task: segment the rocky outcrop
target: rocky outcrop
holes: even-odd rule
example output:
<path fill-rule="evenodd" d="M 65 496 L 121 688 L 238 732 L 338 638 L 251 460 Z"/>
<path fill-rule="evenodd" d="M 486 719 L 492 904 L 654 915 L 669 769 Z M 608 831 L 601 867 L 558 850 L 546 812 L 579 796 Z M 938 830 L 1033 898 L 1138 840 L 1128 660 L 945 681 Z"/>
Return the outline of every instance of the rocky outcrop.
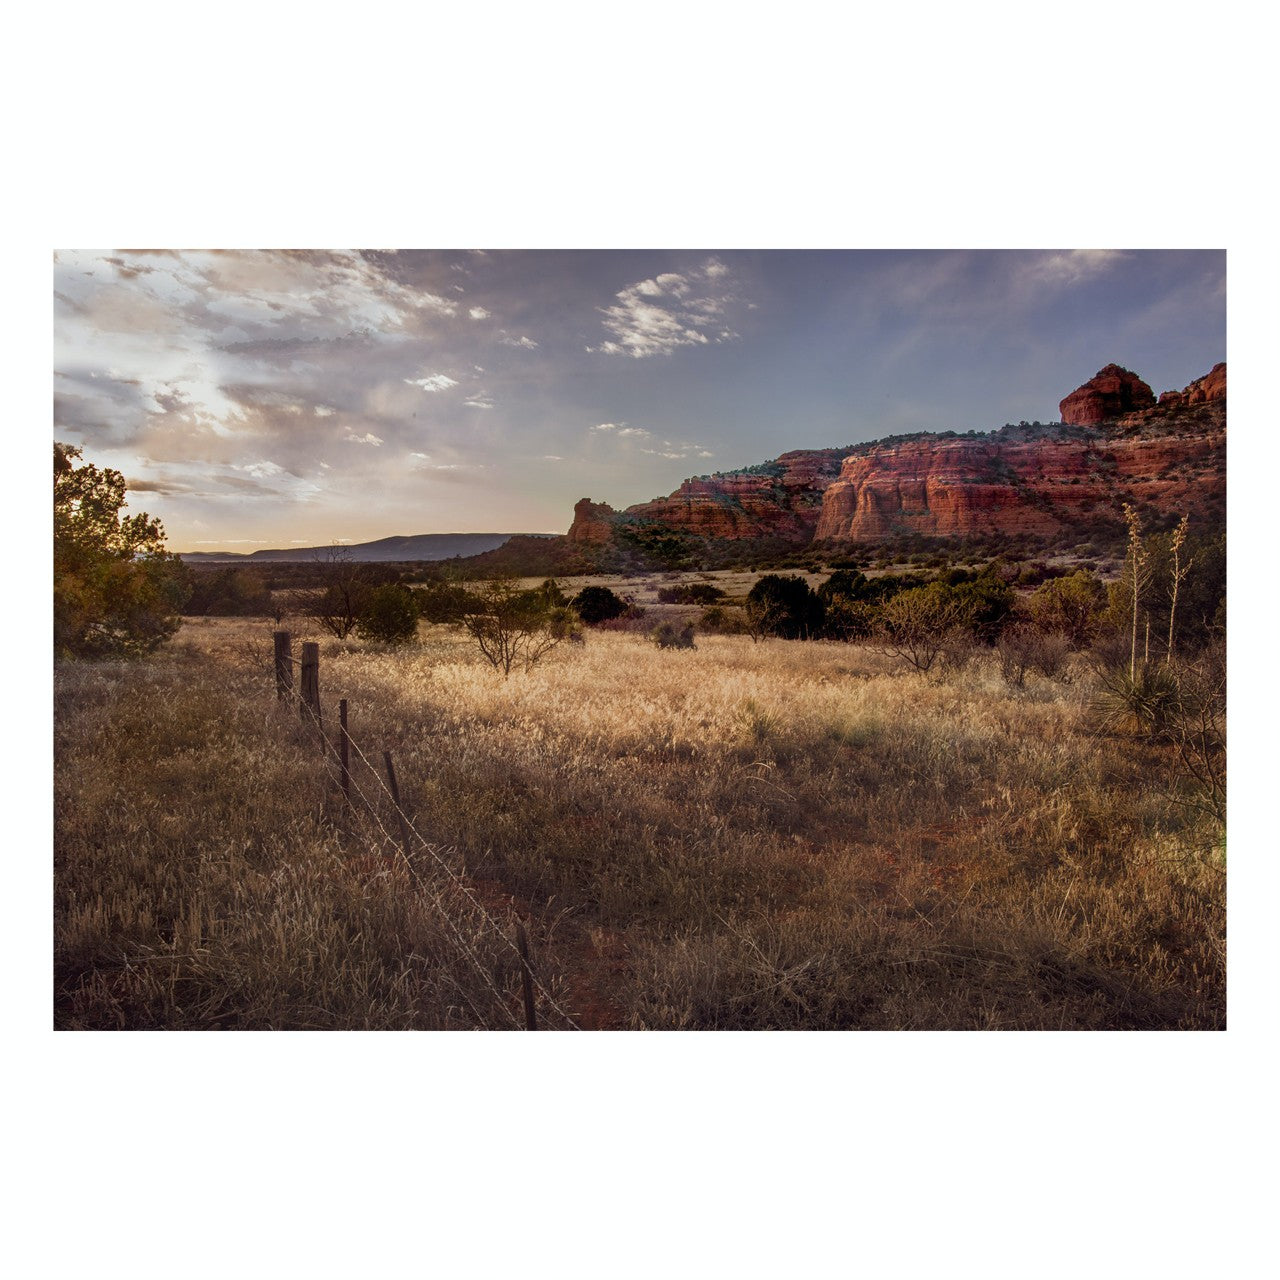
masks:
<path fill-rule="evenodd" d="M 567 533 L 569 542 L 578 546 L 598 546 L 608 543 L 613 535 L 616 512 L 606 503 L 595 503 L 584 497 L 575 504 L 573 522 Z"/>
<path fill-rule="evenodd" d="M 1149 385 L 1131 371 L 1115 364 L 1108 364 L 1093 377 L 1062 400 L 1059 407 L 1061 421 L 1067 425 L 1096 426 L 1129 413 L 1155 406 L 1156 398 Z"/>
<path fill-rule="evenodd" d="M 1159 405 L 1166 408 L 1183 407 L 1226 399 L 1226 362 L 1220 362 L 1207 374 L 1191 383 L 1181 392 L 1169 390 L 1160 394 Z"/>

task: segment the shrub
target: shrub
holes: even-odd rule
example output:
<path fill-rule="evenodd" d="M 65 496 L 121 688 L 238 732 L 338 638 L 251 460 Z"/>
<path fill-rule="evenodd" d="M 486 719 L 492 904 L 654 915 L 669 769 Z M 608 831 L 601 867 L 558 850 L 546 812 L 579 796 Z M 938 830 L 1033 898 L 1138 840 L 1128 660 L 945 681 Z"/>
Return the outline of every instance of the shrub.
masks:
<path fill-rule="evenodd" d="M 1031 668 L 1048 678 L 1056 678 L 1061 675 L 1072 646 L 1069 637 L 1061 632 L 1046 632 L 1034 623 L 1025 621 L 1006 628 L 996 642 L 1002 675 L 1007 682 L 1017 687 L 1024 686 L 1026 672 Z"/>
<path fill-rule="evenodd" d="M 746 608 L 748 625 L 753 636 L 770 635 L 790 639 L 812 639 L 820 633 L 825 612 L 823 601 L 802 577 L 771 574 L 759 578 L 748 593 Z"/>
<path fill-rule="evenodd" d="M 572 601 L 572 607 L 585 624 L 594 626 L 621 616 L 627 610 L 627 602 L 608 588 L 599 585 L 584 587 Z"/>
<path fill-rule="evenodd" d="M 951 589 L 936 584 L 900 592 L 880 608 L 874 633 L 882 652 L 923 673 L 928 672 L 945 647 L 956 643 L 957 635 L 969 626 L 970 616 Z"/>
<path fill-rule="evenodd" d="M 671 621 L 664 621 L 652 630 L 649 638 L 661 649 L 696 649 L 694 639 L 694 627 L 692 622 L 687 622 L 681 625 Z"/>
<path fill-rule="evenodd" d="M 699 582 L 682 584 L 672 587 L 660 588 L 657 594 L 660 602 L 676 604 L 698 604 L 711 605 L 723 599 L 725 594 L 723 590 L 711 584 Z"/>
<path fill-rule="evenodd" d="M 363 638 L 390 645 L 404 644 L 416 639 L 419 608 L 415 593 L 403 584 L 385 584 L 370 591 L 357 626 L 358 632 Z"/>
<path fill-rule="evenodd" d="M 570 610 L 549 605 L 540 591 L 520 591 L 511 578 L 492 580 L 472 597 L 472 602 L 462 624 L 476 643 L 483 658 L 506 678 L 514 666 L 521 665 L 527 672 L 560 642 L 574 633 L 574 616 Z"/>
<path fill-rule="evenodd" d="M 721 635 L 744 634 L 747 629 L 745 618 L 741 610 L 727 608 L 720 605 L 714 605 L 704 610 L 698 624 L 704 631 Z"/>
<path fill-rule="evenodd" d="M 420 615 L 427 622 L 435 624 L 460 622 L 474 606 L 474 598 L 469 591 L 458 583 L 443 581 L 429 582 L 415 592 Z"/>
<path fill-rule="evenodd" d="M 1074 648 L 1087 648 L 1098 633 L 1106 600 L 1106 594 L 1102 584 L 1094 575 L 1084 570 L 1078 570 L 1070 575 L 1045 581 L 1029 598 L 1028 607 L 1031 619 L 1041 631 L 1063 633 Z"/>

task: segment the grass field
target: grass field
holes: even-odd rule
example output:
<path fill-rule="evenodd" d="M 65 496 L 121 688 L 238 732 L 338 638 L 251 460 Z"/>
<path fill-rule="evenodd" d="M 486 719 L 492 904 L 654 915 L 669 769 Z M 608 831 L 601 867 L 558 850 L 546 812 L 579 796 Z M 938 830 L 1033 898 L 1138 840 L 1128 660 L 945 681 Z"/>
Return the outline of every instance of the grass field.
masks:
<path fill-rule="evenodd" d="M 700 635 L 696 651 L 660 651 L 639 634 L 593 632 L 505 682 L 481 661 L 460 629 L 422 626 L 421 644 L 399 651 L 319 637 L 326 728 L 335 729 L 337 698 L 349 699 L 351 735 L 377 770 L 358 760 L 354 779 L 378 813 L 348 813 L 314 734 L 274 695 L 269 621 L 189 621 L 166 649 L 146 663 L 60 663 L 56 673 L 55 1025 L 64 1028 L 508 1028 L 522 1025 L 519 963 L 508 932 L 517 917 L 529 926 L 543 1025 L 625 1029 L 1214 1028 L 1225 1026 L 1225 867 L 1221 827 L 1192 808 L 1168 749 L 1097 730 L 1096 677 L 1078 654 L 1064 679 L 1007 686 L 990 652 L 930 676 L 893 671 L 887 657 L 862 646 Z M 380 772 L 384 749 L 392 752 L 407 813 L 427 843 L 407 872 Z"/>

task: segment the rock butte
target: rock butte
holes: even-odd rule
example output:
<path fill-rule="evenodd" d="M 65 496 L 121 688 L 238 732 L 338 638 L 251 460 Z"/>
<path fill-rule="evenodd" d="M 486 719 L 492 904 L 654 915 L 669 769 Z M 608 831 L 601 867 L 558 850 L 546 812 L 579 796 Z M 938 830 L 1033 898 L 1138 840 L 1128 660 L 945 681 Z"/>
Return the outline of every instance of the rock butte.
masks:
<path fill-rule="evenodd" d="M 577 505 L 567 540 L 585 550 L 609 544 L 619 521 L 668 528 L 709 538 L 781 537 L 800 545 L 816 540 L 883 540 L 910 533 L 945 536 L 992 533 L 1055 534 L 1102 517 L 1117 518 L 1125 501 L 1167 512 L 1189 512 L 1194 520 L 1220 520 L 1224 509 L 1226 366 L 1222 362 L 1180 392 L 1165 392 L 1157 402 L 1149 386 L 1129 370 L 1110 364 L 1060 403 L 1064 426 L 1025 430 L 1016 428 L 969 436 L 921 435 L 837 449 L 798 450 L 744 471 L 687 480 L 669 497 L 629 507 L 622 513 L 584 498 Z"/>

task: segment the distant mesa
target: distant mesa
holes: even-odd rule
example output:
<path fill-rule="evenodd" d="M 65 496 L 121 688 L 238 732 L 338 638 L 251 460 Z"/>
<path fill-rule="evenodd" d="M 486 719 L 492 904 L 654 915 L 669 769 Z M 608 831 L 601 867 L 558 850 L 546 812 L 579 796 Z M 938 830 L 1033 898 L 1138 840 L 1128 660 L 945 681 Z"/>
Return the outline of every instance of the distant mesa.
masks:
<path fill-rule="evenodd" d="M 1113 363 L 1107 365 L 1092 378 L 1072 392 L 1059 403 L 1060 417 L 1063 424 L 1092 427 L 1133 412 L 1156 406 L 1156 398 L 1150 386 L 1133 372 Z"/>
<path fill-rule="evenodd" d="M 905 536 L 954 537 L 988 534 L 1025 534 L 1053 538 L 1086 528 L 1131 501 L 1209 521 L 1220 520 L 1225 500 L 1225 362 L 1178 392 L 1166 392 L 1158 402 L 1149 385 L 1132 371 L 1111 363 L 1060 402 L 1061 423 L 1023 423 L 988 432 L 920 432 L 838 449 L 798 450 L 741 470 L 687 479 L 673 494 L 619 511 L 584 498 L 576 505 L 567 544 L 605 564 L 611 553 L 661 551 L 664 537 L 712 544 L 751 540 L 802 547 L 812 542 L 885 541 Z"/>

